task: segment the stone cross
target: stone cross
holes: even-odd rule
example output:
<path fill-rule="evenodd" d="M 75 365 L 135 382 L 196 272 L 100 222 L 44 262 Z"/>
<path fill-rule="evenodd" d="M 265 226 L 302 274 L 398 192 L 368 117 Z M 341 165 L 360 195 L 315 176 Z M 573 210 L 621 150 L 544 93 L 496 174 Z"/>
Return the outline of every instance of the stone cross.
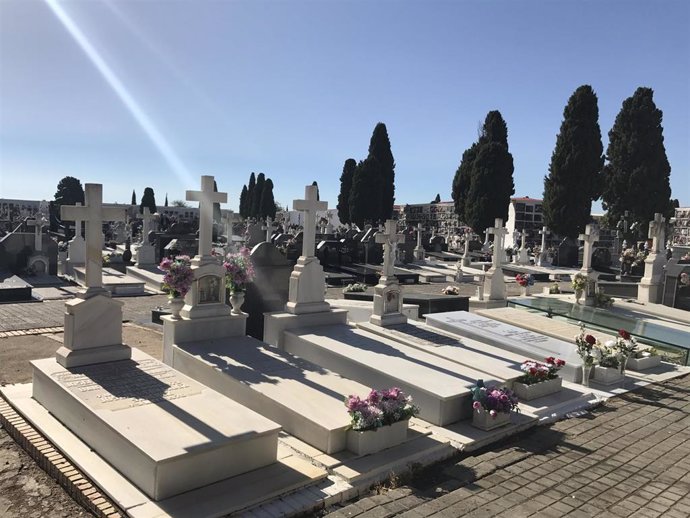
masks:
<path fill-rule="evenodd" d="M 513 249 L 514 248 L 519 248 L 519 245 L 520 233 L 517 229 L 512 232 Z"/>
<path fill-rule="evenodd" d="M 125 208 L 104 207 L 102 203 L 102 184 L 85 184 L 85 206 L 74 206 L 62 205 L 61 210 L 61 216 L 62 220 L 86 221 L 86 261 L 85 266 L 86 274 L 85 283 L 87 287 L 85 298 L 104 291 L 102 281 L 102 252 L 104 240 L 102 229 L 103 221 L 125 221 Z"/>
<path fill-rule="evenodd" d="M 500 218 L 496 218 L 494 227 L 487 228 L 487 239 L 489 234 L 494 234 L 494 248 L 492 258 L 492 268 L 501 268 L 501 259 L 505 245 L 505 237 L 507 233 L 507 229 L 503 225 L 503 220 Z"/>
<path fill-rule="evenodd" d="M 585 233 L 579 235 L 578 239 L 584 242 L 583 260 L 582 271 L 591 272 L 591 258 L 594 244 L 599 238 L 599 227 L 595 224 L 586 224 Z"/>
<path fill-rule="evenodd" d="M 225 225 L 225 234 L 227 238 L 229 243 L 233 234 L 233 224 L 236 219 L 236 214 L 232 210 L 228 210 L 228 211 L 224 213 L 222 219 Z"/>
<path fill-rule="evenodd" d="M 417 228 L 417 247 L 420 248 L 422 247 L 422 235 L 423 227 L 422 223 L 418 223 Z"/>
<path fill-rule="evenodd" d="M 212 246 L 213 216 L 213 203 L 227 203 L 227 193 L 221 192 L 214 192 L 214 177 L 209 175 L 203 175 L 201 178 L 201 191 L 186 191 L 186 201 L 199 201 L 199 245 L 197 257 L 210 257 Z"/>
<path fill-rule="evenodd" d="M 524 251 L 525 249 L 526 240 L 527 234 L 526 230 L 523 229 L 521 235 L 521 244 L 520 249 Z"/>
<path fill-rule="evenodd" d="M 142 219 L 142 244 L 148 244 L 148 234 L 150 230 L 150 223 L 152 219 L 152 215 L 151 215 L 149 207 L 143 207 L 143 214 L 137 215 L 137 219 Z"/>
<path fill-rule="evenodd" d="M 375 235 L 375 239 L 376 243 L 383 244 L 384 248 L 384 259 L 382 277 L 389 277 L 394 275 L 394 251 L 397 246 L 397 243 L 404 239 L 404 234 L 396 234 L 396 221 L 391 219 L 390 219 L 386 221 L 384 232 L 380 232 Z"/>
<path fill-rule="evenodd" d="M 318 186 L 308 185 L 305 188 L 305 200 L 293 200 L 293 210 L 304 212 L 303 239 L 302 256 L 309 257 L 314 255 L 315 251 L 316 217 L 316 211 L 327 211 L 328 203 L 324 201 L 319 201 L 317 196 Z"/>
<path fill-rule="evenodd" d="M 652 248 L 651 253 L 654 254 L 661 252 L 661 247 L 665 239 L 665 219 L 661 213 L 655 213 L 654 220 L 649 223 L 649 228 L 648 237 L 652 239 Z"/>
<path fill-rule="evenodd" d="M 37 213 L 35 217 L 26 221 L 26 225 L 34 227 L 35 239 L 34 248 L 36 252 L 42 252 L 42 229 L 49 223 L 43 215 Z"/>
<path fill-rule="evenodd" d="M 464 247 L 463 258 L 469 258 L 469 249 L 471 237 L 471 232 L 467 231 L 465 233 Z"/>
<path fill-rule="evenodd" d="M 75 238 L 78 237 L 82 237 L 82 220 L 78 219 L 74 219 L 75 231 Z M 75 206 L 82 206 L 82 202 L 77 202 L 76 201 Z"/>
<path fill-rule="evenodd" d="M 546 226 L 542 226 L 544 227 L 539 231 L 539 233 L 542 237 L 541 246 L 541 252 L 544 253 L 546 249 L 546 236 L 551 233 L 550 232 Z"/>
<path fill-rule="evenodd" d="M 266 220 L 266 224 L 265 225 L 261 227 L 261 229 L 266 231 L 266 242 L 271 242 L 271 239 L 273 232 L 277 227 L 273 222 L 271 218 L 267 216 Z"/>

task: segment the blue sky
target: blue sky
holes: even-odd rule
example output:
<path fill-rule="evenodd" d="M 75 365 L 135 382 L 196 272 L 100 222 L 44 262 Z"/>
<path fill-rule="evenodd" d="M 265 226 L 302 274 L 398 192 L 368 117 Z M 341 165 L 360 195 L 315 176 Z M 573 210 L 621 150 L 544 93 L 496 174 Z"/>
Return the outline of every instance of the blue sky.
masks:
<path fill-rule="evenodd" d="M 204 1 L 71 1 L 1 0 L 0 5 L 0 198 L 52 199 L 59 179 L 69 174 L 85 182 L 103 183 L 106 201 L 129 202 L 133 188 L 139 198 L 147 186 L 153 187 L 160 205 L 167 191 L 170 200 L 183 198 L 185 189 L 198 188 L 200 174 L 215 174 L 220 190 L 230 193 L 228 207 L 237 209 L 240 190 L 253 170 L 273 178 L 277 202 L 285 204 L 303 196 L 303 186 L 317 179 L 323 199 L 335 206 L 344 160 L 365 158 L 371 133 L 378 120 L 387 124 L 396 163 L 396 203 L 429 202 L 438 193 L 450 200 L 450 185 L 463 151 L 477 138 L 477 128 L 489 110 L 500 109 L 508 125 L 510 147 L 514 157 L 516 194 L 540 197 L 566 100 L 580 84 L 591 84 L 599 97 L 600 121 L 604 142 L 623 101 L 639 86 L 651 86 L 661 110 L 673 192 L 683 205 L 690 206 L 690 2 L 679 0 L 656 2 L 631 0 L 497 1 Z"/>

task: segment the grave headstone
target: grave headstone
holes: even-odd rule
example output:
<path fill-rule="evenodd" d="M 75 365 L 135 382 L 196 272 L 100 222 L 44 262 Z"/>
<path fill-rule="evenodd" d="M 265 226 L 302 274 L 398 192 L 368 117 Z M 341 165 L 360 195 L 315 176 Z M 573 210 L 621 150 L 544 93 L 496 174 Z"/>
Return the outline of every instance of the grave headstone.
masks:
<path fill-rule="evenodd" d="M 501 258 L 504 247 L 504 241 L 507 230 L 503 225 L 503 220 L 496 217 L 494 227 L 487 228 L 487 234 L 494 234 L 494 243 L 492 259 L 492 265 L 486 273 L 484 277 L 484 298 L 490 300 L 504 300 L 506 297 L 506 291 L 505 282 L 501 265 Z"/>
<path fill-rule="evenodd" d="M 526 242 L 527 232 L 523 229 L 521 233 L 521 245 L 518 251 L 517 258 L 517 263 L 521 265 L 529 265 L 530 261 L 528 251 L 526 246 Z"/>
<path fill-rule="evenodd" d="M 599 227 L 595 224 L 587 224 L 584 233 L 579 235 L 579 240 L 584 241 L 583 260 L 582 267 L 580 271 L 587 276 L 587 286 L 585 290 L 585 305 L 590 306 L 594 305 L 596 290 L 596 281 L 598 274 L 592 269 L 592 254 L 595 242 L 599 241 Z"/>
<path fill-rule="evenodd" d="M 417 244 L 414 250 L 414 255 L 415 261 L 424 261 L 425 257 L 425 250 L 422 245 L 423 225 L 420 223 L 418 223 L 417 228 Z"/>
<path fill-rule="evenodd" d="M 407 318 L 402 311 L 403 300 L 400 286 L 394 272 L 394 251 L 399 241 L 404 238 L 404 234 L 396 234 L 396 220 L 387 220 L 384 232 L 379 232 L 376 236 L 376 241 L 383 245 L 383 266 L 379 282 L 375 287 L 375 292 L 373 298 L 374 305 L 370 322 L 375 325 L 384 326 L 403 323 L 407 322 Z"/>
<path fill-rule="evenodd" d="M 143 268 L 149 266 L 153 266 L 156 262 L 155 248 L 150 243 L 149 238 L 152 216 L 148 207 L 143 207 L 143 214 L 137 216 L 137 218 L 142 220 L 141 241 L 136 250 L 136 267 Z"/>
<path fill-rule="evenodd" d="M 546 226 L 543 226 L 539 233 L 541 236 L 541 248 L 537 263 L 538 266 L 551 266 L 551 264 L 548 260 L 548 256 L 546 244 L 546 239 L 550 232 Z"/>
<path fill-rule="evenodd" d="M 638 299 L 640 302 L 653 303 L 658 303 L 662 302 L 664 274 L 664 268 L 667 262 L 665 251 L 661 249 L 664 242 L 665 226 L 665 218 L 659 213 L 655 213 L 654 220 L 649 223 L 649 230 L 648 237 L 652 240 L 652 244 L 650 252 L 645 260 L 645 271 L 638 287 Z"/>

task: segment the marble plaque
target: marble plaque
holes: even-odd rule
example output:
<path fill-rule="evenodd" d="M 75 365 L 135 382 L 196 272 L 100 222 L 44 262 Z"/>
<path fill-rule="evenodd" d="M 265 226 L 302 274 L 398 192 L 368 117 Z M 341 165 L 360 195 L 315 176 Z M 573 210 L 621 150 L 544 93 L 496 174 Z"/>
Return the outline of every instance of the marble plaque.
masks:
<path fill-rule="evenodd" d="M 54 378 L 92 408 L 98 410 L 119 410 L 177 399 L 201 393 L 200 386 L 190 385 L 190 380 L 182 377 L 174 370 L 154 359 L 144 359 L 139 361 L 128 360 L 103 364 L 98 364 L 76 368 L 69 371 L 52 373 Z"/>
<path fill-rule="evenodd" d="M 219 303 L 221 299 L 220 291 L 221 287 L 220 277 L 213 275 L 207 275 L 202 277 L 198 280 L 199 292 L 199 304 L 212 303 Z"/>

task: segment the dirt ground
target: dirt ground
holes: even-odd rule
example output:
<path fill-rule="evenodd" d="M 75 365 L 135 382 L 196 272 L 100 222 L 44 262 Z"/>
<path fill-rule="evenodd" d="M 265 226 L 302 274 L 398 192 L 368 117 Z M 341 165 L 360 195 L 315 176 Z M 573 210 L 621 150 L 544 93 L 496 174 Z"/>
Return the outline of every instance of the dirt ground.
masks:
<path fill-rule="evenodd" d="M 0 518 L 73 518 L 93 516 L 80 506 L 24 452 L 4 430 L 0 428 Z M 63 333 L 51 335 L 35 335 L 0 338 L 0 385 L 31 382 L 32 373 L 29 361 L 52 356 L 61 345 Z M 123 342 L 142 350 L 153 357 L 160 359 L 162 355 L 162 333 L 154 329 L 125 323 L 123 327 Z"/>

